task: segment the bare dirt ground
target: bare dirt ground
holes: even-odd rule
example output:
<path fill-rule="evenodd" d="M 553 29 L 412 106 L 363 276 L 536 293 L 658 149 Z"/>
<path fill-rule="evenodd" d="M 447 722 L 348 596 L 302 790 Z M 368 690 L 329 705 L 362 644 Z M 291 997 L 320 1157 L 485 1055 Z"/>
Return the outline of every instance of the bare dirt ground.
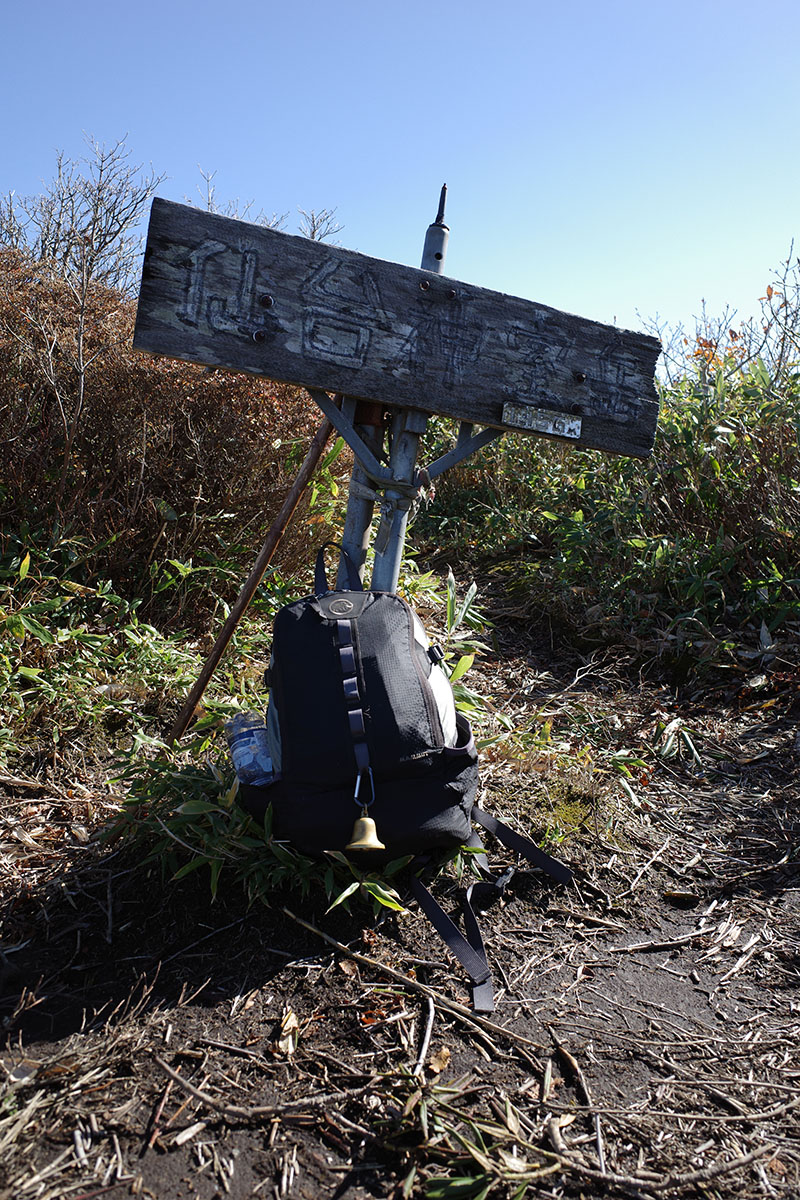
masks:
<path fill-rule="evenodd" d="M 483 766 L 484 806 L 545 833 L 576 876 L 568 890 L 521 866 L 504 898 L 482 920 L 495 980 L 498 1011 L 487 1019 L 470 1012 L 462 973 L 418 911 L 376 922 L 366 913 L 325 912 L 324 898 L 276 897 L 275 907 L 248 910 L 235 896 L 210 904 L 206 881 L 192 875 L 178 886 L 92 838 L 114 809 L 105 786 L 87 776 L 2 779 L 0 861 L 3 908 L 0 1017 L 5 1025 L 0 1106 L 0 1197 L 16 1200 L 136 1195 L 166 1200 L 260 1197 L 578 1197 L 800 1197 L 800 814 L 797 685 L 790 679 L 776 689 L 677 700 L 668 690 L 633 686 L 596 661 L 554 663 L 520 633 L 507 637 L 493 683 L 499 706 L 518 714 L 536 709 L 553 715 L 553 740 L 521 758 L 490 750 Z M 657 744 L 661 754 L 626 779 L 637 804 L 609 771 L 592 769 L 580 746 L 589 721 L 597 738 L 621 749 Z M 445 908 L 455 908 L 460 891 L 456 878 L 443 873 L 434 887 Z M 490 861 L 500 870 L 514 859 L 494 843 Z"/>

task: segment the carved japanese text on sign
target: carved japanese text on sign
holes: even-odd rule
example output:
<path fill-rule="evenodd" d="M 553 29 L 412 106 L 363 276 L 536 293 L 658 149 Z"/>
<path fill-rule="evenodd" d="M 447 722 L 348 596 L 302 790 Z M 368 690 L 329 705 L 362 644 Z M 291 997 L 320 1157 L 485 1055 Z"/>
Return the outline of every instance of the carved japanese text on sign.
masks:
<path fill-rule="evenodd" d="M 216 365 L 489 426 L 567 439 L 573 444 L 640 456 L 650 453 L 658 414 L 652 373 L 661 347 L 655 339 L 585 320 L 548 307 L 344 250 L 158 199 L 152 209 L 134 342 L 138 349 L 209 365 Z"/>

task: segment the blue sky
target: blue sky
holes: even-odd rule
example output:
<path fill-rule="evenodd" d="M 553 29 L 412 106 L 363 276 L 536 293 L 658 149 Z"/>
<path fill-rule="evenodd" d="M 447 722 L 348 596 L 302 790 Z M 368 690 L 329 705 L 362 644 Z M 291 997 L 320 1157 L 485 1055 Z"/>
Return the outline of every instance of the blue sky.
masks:
<path fill-rule="evenodd" d="M 782 0 L 758 7 L 749 0 L 597 0 L 406 1 L 306 0 L 302 3 L 147 0 L 126 6 L 91 0 L 5 4 L 0 62 L 7 106 L 0 136 L 0 192 L 35 193 L 52 173 L 57 148 L 79 157 L 85 133 L 110 144 L 126 135 L 133 158 L 169 175 L 159 193 L 174 200 L 197 194 L 201 168 L 215 172 L 219 199 L 253 200 L 258 209 L 289 213 L 292 232 L 298 208 L 336 207 L 342 246 L 417 266 L 426 226 L 435 214 L 441 182 L 448 183 L 448 275 L 627 327 L 641 327 L 637 315 L 689 322 L 704 298 L 713 315 L 729 305 L 751 315 L 770 276 L 800 232 L 800 3 Z"/>

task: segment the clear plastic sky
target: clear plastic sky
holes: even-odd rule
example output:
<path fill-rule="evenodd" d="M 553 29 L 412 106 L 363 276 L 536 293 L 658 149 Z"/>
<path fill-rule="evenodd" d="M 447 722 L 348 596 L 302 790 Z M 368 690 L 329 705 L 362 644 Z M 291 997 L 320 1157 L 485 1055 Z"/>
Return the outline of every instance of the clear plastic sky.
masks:
<path fill-rule="evenodd" d="M 729 305 L 748 317 L 800 230 L 800 5 L 797 0 L 601 0 L 382 0 L 283 0 L 142 0 L 135 5 L 83 0 L 6 0 L 0 26 L 4 116 L 0 130 L 0 192 L 33 193 L 52 175 L 57 149 L 75 158 L 85 152 L 84 134 L 110 144 L 126 135 L 133 159 L 169 176 L 158 191 L 169 199 L 199 198 L 200 170 L 213 171 L 219 200 L 250 200 L 268 212 L 288 213 L 287 229 L 296 231 L 298 208 L 336 208 L 342 246 L 390 260 L 418 266 L 426 227 L 435 215 L 440 185 L 449 184 L 447 275 L 597 319 L 639 329 L 643 317 L 690 323 L 704 301 L 715 316 Z"/>

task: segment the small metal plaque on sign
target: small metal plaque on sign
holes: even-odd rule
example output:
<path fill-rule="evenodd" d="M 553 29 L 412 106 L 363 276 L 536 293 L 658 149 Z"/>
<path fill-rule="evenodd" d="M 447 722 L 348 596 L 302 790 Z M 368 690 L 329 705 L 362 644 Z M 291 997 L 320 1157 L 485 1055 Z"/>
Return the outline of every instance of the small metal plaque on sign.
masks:
<path fill-rule="evenodd" d="M 534 408 L 528 405 L 506 402 L 503 406 L 502 418 L 504 425 L 554 436 L 575 439 L 580 438 L 582 425 L 581 418 L 571 417 L 557 411 Z"/>

